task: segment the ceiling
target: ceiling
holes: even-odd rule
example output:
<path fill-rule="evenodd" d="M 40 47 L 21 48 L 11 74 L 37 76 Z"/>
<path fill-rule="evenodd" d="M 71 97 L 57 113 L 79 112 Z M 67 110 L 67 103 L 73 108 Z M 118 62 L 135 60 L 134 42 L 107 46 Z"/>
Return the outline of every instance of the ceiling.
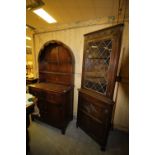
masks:
<path fill-rule="evenodd" d="M 47 23 L 31 11 L 27 10 L 26 11 L 26 24 L 34 28 L 36 32 L 41 32 L 53 30 L 60 26 L 61 25 L 69 25 L 75 23 L 98 19 L 107 17 L 105 18 L 113 17 L 116 19 L 118 16 L 118 11 L 124 8 L 123 6 L 125 5 L 128 6 L 128 0 L 41 0 L 46 4 L 41 7 L 45 10 L 57 20 L 57 23 L 51 24 Z M 39 0 L 26 0 L 28 6 L 31 2 L 38 1 Z M 125 16 L 128 16 L 128 12 L 127 15 Z M 128 8 L 128 7 L 124 7 L 126 8 Z"/>

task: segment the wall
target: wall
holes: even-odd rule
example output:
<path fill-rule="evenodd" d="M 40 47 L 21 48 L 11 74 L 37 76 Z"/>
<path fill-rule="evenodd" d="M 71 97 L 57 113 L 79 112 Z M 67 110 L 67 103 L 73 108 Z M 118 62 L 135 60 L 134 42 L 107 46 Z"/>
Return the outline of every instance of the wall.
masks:
<path fill-rule="evenodd" d="M 114 127 L 123 130 L 128 131 L 129 129 L 129 33 L 128 35 L 129 29 L 129 25 L 127 21 L 124 26 L 124 31 L 122 40 L 122 44 L 120 62 L 119 66 L 118 73 L 121 77 L 122 78 L 121 82 L 120 82 L 116 84 L 115 94 L 115 98 L 114 99 L 116 103 L 114 118 Z"/>
<path fill-rule="evenodd" d="M 83 35 L 89 32 L 91 32 L 97 30 L 102 29 L 106 27 L 113 25 L 111 24 L 101 24 L 99 25 L 85 26 L 77 28 L 73 28 L 44 33 L 37 34 L 34 36 L 34 40 L 35 44 L 34 44 L 36 63 L 35 61 L 36 76 L 38 76 L 38 65 L 37 61 L 38 55 L 39 50 L 40 50 L 44 43 L 50 40 L 57 40 L 62 42 L 68 46 L 69 46 L 72 51 L 73 51 L 75 58 L 75 81 L 74 100 L 74 112 L 75 116 L 77 113 L 78 93 L 77 89 L 81 87 L 81 77 L 82 67 L 83 53 L 84 41 L 84 37 Z M 118 103 L 116 103 L 116 113 L 114 116 L 114 124 L 119 124 L 125 127 L 126 128 L 128 128 L 128 126 L 126 122 L 127 116 L 128 118 L 128 113 L 126 113 L 128 107 L 121 104 L 124 104 L 125 101 L 125 105 L 129 103 L 127 103 L 128 98 L 123 98 L 123 102 L 122 100 L 120 97 L 120 96 L 124 95 L 123 92 L 122 87 L 119 85 L 118 87 L 117 100 Z M 128 32 L 128 28 L 126 25 L 124 36 L 126 36 Z M 125 120 L 120 120 L 121 116 L 125 118 Z M 126 46 L 126 44 L 125 43 L 122 47 Z M 124 37 L 125 40 L 128 40 L 126 39 L 128 38 Z M 124 112 L 125 110 L 125 114 Z"/>
<path fill-rule="evenodd" d="M 35 76 L 36 76 L 35 73 L 35 66 L 34 68 L 35 61 L 34 48 L 33 44 L 34 46 L 33 41 L 34 41 L 33 36 L 34 33 L 31 29 L 27 28 L 26 31 L 26 36 L 27 36 L 31 38 L 31 40 L 26 40 L 26 46 L 29 46 L 29 48 L 26 47 L 26 52 L 27 50 L 33 52 L 28 54 L 27 52 L 26 55 L 26 64 L 28 64 L 28 62 L 32 62 L 32 68 L 31 72 L 32 74 L 30 75 Z"/>

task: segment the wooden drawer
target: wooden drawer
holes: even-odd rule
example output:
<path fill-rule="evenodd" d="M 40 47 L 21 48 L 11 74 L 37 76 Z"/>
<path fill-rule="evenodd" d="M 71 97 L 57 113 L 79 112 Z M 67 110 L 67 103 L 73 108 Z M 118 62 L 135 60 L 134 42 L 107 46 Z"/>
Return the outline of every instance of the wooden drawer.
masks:
<path fill-rule="evenodd" d="M 58 104 L 62 103 L 63 99 L 63 96 L 58 94 L 50 93 L 46 93 L 46 99 L 48 102 L 52 102 L 53 103 Z"/>
<path fill-rule="evenodd" d="M 45 95 L 44 91 L 41 90 L 36 88 L 30 87 L 29 88 L 29 93 L 30 93 L 37 97 L 41 99 L 45 99 Z"/>
<path fill-rule="evenodd" d="M 84 95 L 79 95 L 79 109 L 77 110 L 83 111 L 83 112 L 88 114 L 91 117 L 97 120 L 99 121 L 97 122 L 105 122 L 109 117 L 111 113 L 111 107 L 110 107 L 106 104 L 104 102 L 100 102 Z"/>

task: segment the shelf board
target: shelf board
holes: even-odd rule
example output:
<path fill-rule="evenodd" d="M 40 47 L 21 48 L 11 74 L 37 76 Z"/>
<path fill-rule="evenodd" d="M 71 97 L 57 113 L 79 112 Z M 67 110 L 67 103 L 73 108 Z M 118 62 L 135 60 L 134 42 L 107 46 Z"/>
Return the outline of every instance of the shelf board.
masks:
<path fill-rule="evenodd" d="M 103 58 L 85 58 L 88 59 L 105 59 Z"/>
<path fill-rule="evenodd" d="M 61 72 L 56 72 L 44 71 L 39 71 L 39 73 L 52 74 L 56 75 L 54 74 L 59 75 L 71 75 L 73 73 L 69 73 L 63 72 L 65 73 Z"/>

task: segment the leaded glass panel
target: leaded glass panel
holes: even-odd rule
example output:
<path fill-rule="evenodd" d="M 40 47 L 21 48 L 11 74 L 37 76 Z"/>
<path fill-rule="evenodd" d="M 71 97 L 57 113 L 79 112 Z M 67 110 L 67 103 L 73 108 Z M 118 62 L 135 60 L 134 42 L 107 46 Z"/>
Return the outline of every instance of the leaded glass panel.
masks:
<path fill-rule="evenodd" d="M 85 64 L 84 83 L 84 87 L 101 93 L 104 94 L 106 94 L 106 90 L 108 82 L 107 79 L 108 70 L 110 59 L 112 48 L 112 40 L 101 40 L 99 41 L 92 41 L 87 43 L 86 47 Z"/>

